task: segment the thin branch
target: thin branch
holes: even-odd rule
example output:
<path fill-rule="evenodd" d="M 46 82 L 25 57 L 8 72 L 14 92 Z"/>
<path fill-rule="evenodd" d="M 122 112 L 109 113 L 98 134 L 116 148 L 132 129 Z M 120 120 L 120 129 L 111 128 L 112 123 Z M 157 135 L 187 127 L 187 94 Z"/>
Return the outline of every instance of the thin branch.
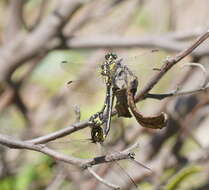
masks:
<path fill-rule="evenodd" d="M 47 142 L 55 140 L 55 139 L 63 137 L 68 135 L 72 133 L 87 127 L 91 125 L 88 120 L 84 120 L 84 121 L 79 122 L 71 125 L 55 132 L 49 134 L 36 138 L 26 141 L 29 143 L 40 144 L 47 143 Z"/>
<path fill-rule="evenodd" d="M 107 163 L 121 160 L 128 159 L 133 159 L 133 155 L 136 155 L 132 152 L 125 152 L 121 151 L 123 152 L 118 152 L 110 154 L 109 154 L 102 156 L 96 157 L 90 160 L 87 160 L 87 162 L 83 163 L 81 167 L 85 169 L 92 166 L 97 165 L 104 163 Z"/>
<path fill-rule="evenodd" d="M 165 61 L 164 65 L 161 67 L 160 72 L 154 75 L 144 88 L 140 92 L 136 97 L 135 100 L 137 102 L 140 100 L 144 99 L 144 96 L 145 98 L 147 94 L 158 82 L 167 72 L 169 70 L 177 63 L 192 52 L 193 51 L 202 43 L 209 37 L 209 30 L 206 31 L 206 32 L 199 37 L 198 38 L 193 44 L 186 49 L 182 51 L 176 55 L 172 57 L 168 57 Z"/>
<path fill-rule="evenodd" d="M 202 88 L 197 89 L 188 91 L 176 92 L 161 94 L 154 94 L 148 93 L 145 98 L 150 98 L 154 99 L 161 100 L 165 98 L 172 97 L 182 96 L 194 94 L 201 92 L 205 92 L 209 89 L 209 85 L 208 87 Z"/>
<path fill-rule="evenodd" d="M 95 173 L 89 166 L 88 170 L 91 175 L 92 173 L 92 177 L 93 175 L 98 181 L 107 186 L 113 189 L 118 190 L 120 189 L 120 187 L 116 185 L 112 184 L 109 182 L 100 177 L 97 173 L 96 175 L 96 171 Z"/>
<path fill-rule="evenodd" d="M 21 149 L 26 149 L 35 151 L 40 152 L 52 157 L 57 160 L 62 161 L 67 163 L 76 165 L 78 166 L 82 164 L 85 160 L 77 158 L 71 156 L 67 156 L 63 154 L 57 152 L 49 148 L 42 144 L 38 145 L 33 144 L 25 141 L 15 140 L 14 137 L 3 135 L 0 134 L 0 144 L 1 144 L 10 148 Z"/>

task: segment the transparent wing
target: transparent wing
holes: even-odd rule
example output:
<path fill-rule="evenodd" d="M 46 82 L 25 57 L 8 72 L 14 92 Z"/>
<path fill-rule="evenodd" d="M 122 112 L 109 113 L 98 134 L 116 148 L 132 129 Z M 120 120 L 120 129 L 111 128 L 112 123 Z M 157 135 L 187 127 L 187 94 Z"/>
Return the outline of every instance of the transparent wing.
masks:
<path fill-rule="evenodd" d="M 131 171 L 133 170 L 129 170 L 130 164 L 136 166 L 140 168 L 144 168 L 149 171 L 148 172 L 152 171 L 151 169 L 138 161 L 134 159 L 128 159 L 130 160 L 125 160 L 117 161 L 113 162 L 114 165 L 110 168 L 112 168 L 108 175 L 106 176 L 107 180 L 113 180 L 110 178 L 117 178 L 117 180 L 114 180 L 112 181 L 113 183 L 117 181 L 119 186 L 120 186 L 120 183 L 122 186 L 126 184 L 124 184 L 122 183 L 132 184 L 132 186 L 134 190 L 138 189 L 138 187 L 137 182 L 135 182 L 132 176 Z M 119 152 L 116 150 L 114 150 L 110 147 L 108 147 L 108 143 L 107 145 L 102 145 L 103 152 L 109 153 L 114 152 Z M 137 149 L 136 147 L 135 150 L 132 151 L 136 152 L 139 151 L 138 147 Z M 113 174 L 111 173 L 112 171 L 113 173 Z M 136 167 L 135 168 L 136 170 Z"/>
<path fill-rule="evenodd" d="M 107 153 L 117 152 L 118 151 L 112 149 L 106 144 L 101 145 L 99 144 L 92 143 L 91 144 L 90 139 L 71 139 L 73 140 L 68 140 L 56 141 L 47 143 L 47 146 L 49 146 L 60 151 L 64 151 L 64 153 L 71 153 L 71 155 L 81 158 L 92 158 L 94 157 L 103 155 Z M 138 189 L 137 184 L 132 177 L 130 171 L 128 172 L 129 165 L 130 161 L 129 160 L 125 160 L 123 161 L 110 163 L 105 165 L 107 169 L 107 171 L 101 177 L 117 185 L 122 186 L 126 183 L 128 184 L 132 184 L 132 186 L 135 190 Z M 96 168 L 96 172 L 99 173 L 103 170 L 104 170 L 104 165 L 100 165 L 95 167 Z M 137 161 L 132 161 L 139 166 L 148 169 L 150 169 Z M 70 168 L 71 171 L 75 172 L 77 168 L 72 169 Z"/>
<path fill-rule="evenodd" d="M 58 151 L 68 154 L 70 154 L 76 157 L 83 158 L 90 158 L 95 157 L 100 155 L 100 149 L 98 149 L 97 145 L 91 142 L 90 139 L 73 139 L 71 140 L 63 140 L 61 141 L 59 140 L 47 143 L 46 145 L 52 148 L 57 150 Z"/>
<path fill-rule="evenodd" d="M 127 59 L 126 56 L 123 60 L 123 63 L 129 67 L 132 72 L 138 77 L 139 81 L 144 82 L 146 82 L 149 77 L 150 79 L 150 75 L 151 75 L 159 71 L 156 70 L 158 69 L 162 66 L 163 62 L 164 57 L 165 59 L 165 54 L 161 51 L 147 50 L 143 52 L 137 54 L 137 51 L 134 55 L 134 52 L 131 52 L 131 54 Z"/>
<path fill-rule="evenodd" d="M 124 169 L 117 161 L 116 164 L 117 166 L 121 172 L 118 173 L 123 175 L 120 176 L 123 178 L 128 178 L 126 179 L 131 180 L 129 181 L 133 184 L 134 188 L 134 189 L 138 189 L 138 188 L 137 184 L 131 176 L 126 170 L 127 169 Z"/>
<path fill-rule="evenodd" d="M 163 65 L 163 61 L 166 57 L 166 54 L 164 52 L 154 49 L 150 50 L 143 50 L 139 52 L 138 50 L 134 50 L 123 52 L 122 51 L 117 54 L 118 55 L 118 59 L 122 59 L 122 62 L 129 67 L 132 72 L 138 77 L 140 84 L 145 84 L 150 77 L 150 75 L 152 75 L 157 72 L 159 72 L 159 68 Z M 69 57 L 61 62 L 61 66 L 64 71 L 69 74 L 69 80 L 65 82 L 68 83 L 67 87 L 72 87 L 78 81 L 79 81 L 79 86 L 83 86 L 81 85 L 80 84 L 85 84 L 89 81 L 92 86 L 93 81 L 96 85 L 93 86 L 104 88 L 104 84 L 102 79 L 100 65 L 101 67 L 101 63 L 105 60 L 105 54 L 98 62 L 98 60 L 94 63 L 89 60 L 90 59 L 85 59 L 81 60 L 81 58 L 77 58 L 73 56 Z"/>

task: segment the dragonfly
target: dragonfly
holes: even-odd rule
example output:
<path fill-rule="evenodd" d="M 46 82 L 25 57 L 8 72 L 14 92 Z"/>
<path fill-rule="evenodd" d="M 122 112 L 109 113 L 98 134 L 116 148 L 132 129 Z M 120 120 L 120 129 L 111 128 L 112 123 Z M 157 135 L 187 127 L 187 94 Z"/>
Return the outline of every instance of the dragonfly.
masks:
<path fill-rule="evenodd" d="M 93 123 L 93 131 L 98 128 L 98 127 L 104 123 L 105 123 L 104 136 L 102 133 L 103 137 L 98 139 L 99 141 L 103 141 L 106 137 L 109 132 L 110 128 L 111 120 L 111 116 L 114 100 L 114 92 L 113 87 L 114 77 L 114 73 L 115 73 L 117 68 L 117 64 L 118 60 L 117 59 L 117 55 L 112 53 L 109 53 L 105 55 L 105 60 L 101 66 L 101 74 L 104 78 L 105 83 L 106 87 L 106 94 L 104 104 L 101 110 L 94 115 L 90 119 Z M 93 137 L 92 135 L 93 139 L 94 139 L 94 135 Z M 97 135 L 95 136 L 96 138 L 97 136 Z"/>
<path fill-rule="evenodd" d="M 105 123 L 104 133 L 104 137 L 101 139 L 103 140 L 106 138 L 110 130 L 111 121 L 111 117 L 115 96 L 117 100 L 115 107 L 118 113 L 118 117 L 132 117 L 130 112 L 131 111 L 140 125 L 144 127 L 151 128 L 161 128 L 165 127 L 167 120 L 167 116 L 164 112 L 159 115 L 151 117 L 145 117 L 139 113 L 136 107 L 134 100 L 134 96 L 137 90 L 138 84 L 138 79 L 128 67 L 122 63 L 122 59 L 118 59 L 117 55 L 113 53 L 109 53 L 105 55 L 105 60 L 101 66 L 101 74 L 104 78 L 106 86 L 106 96 L 102 110 L 98 112 L 89 119 L 93 124 L 93 126 L 99 126 Z"/>
<path fill-rule="evenodd" d="M 98 127 L 104 125 L 103 133 L 103 137 L 97 137 L 104 141 L 109 133 L 111 124 L 111 116 L 115 100 L 116 99 L 115 107 L 118 113 L 118 117 L 132 117 L 132 114 L 136 117 L 136 119 L 140 125 L 151 128 L 154 128 L 153 124 L 154 120 L 160 123 L 164 122 L 164 114 L 157 120 L 151 117 L 147 118 L 143 118 L 141 114 L 137 113 L 136 106 L 130 106 L 134 109 L 130 109 L 133 113 L 131 114 L 129 110 L 128 99 L 126 96 L 127 92 L 128 85 L 127 80 L 132 80 L 129 82 L 131 85 L 131 92 L 133 97 L 136 92 L 138 84 L 138 79 L 129 68 L 129 67 L 123 64 L 124 60 L 120 58 L 114 53 L 110 52 L 105 55 L 104 60 L 100 66 L 100 74 L 102 77 L 106 88 L 105 99 L 101 110 L 92 115 L 89 120 L 96 129 L 100 129 Z M 70 81 L 67 83 L 71 85 L 72 81 Z M 158 50 L 151 50 L 152 53 Z M 158 68 L 151 68 L 156 71 Z M 64 63 L 67 64 L 66 60 Z M 160 128 L 159 126 L 155 128 Z"/>

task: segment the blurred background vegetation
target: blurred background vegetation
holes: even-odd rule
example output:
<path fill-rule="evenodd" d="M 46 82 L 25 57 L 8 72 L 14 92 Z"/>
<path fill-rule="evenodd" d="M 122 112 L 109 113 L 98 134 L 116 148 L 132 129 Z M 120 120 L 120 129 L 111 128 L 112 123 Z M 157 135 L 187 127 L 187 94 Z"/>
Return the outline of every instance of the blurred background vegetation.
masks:
<path fill-rule="evenodd" d="M 163 60 L 188 46 L 208 26 L 209 2 L 196 0 L 146 0 L 98 0 L 80 1 L 72 14 L 65 17 L 57 13 L 66 11 L 65 8 L 75 1 L 67 0 L 60 1 L 54 0 L 0 0 L 0 34 L 1 50 L 0 54 L 3 58 L 1 64 L 2 70 L 0 74 L 8 74 L 9 78 L 5 77 L 0 82 L 0 133 L 23 139 L 28 139 L 47 134 L 76 122 L 76 110 L 79 109 L 81 114 L 81 120 L 86 119 L 101 109 L 105 96 L 105 85 L 100 73 L 100 66 L 106 53 L 112 51 L 118 54 L 136 75 L 139 80 L 138 92 L 145 86 L 153 74 L 159 72 L 152 68 L 158 68 L 163 64 Z M 150 130 L 142 128 L 134 119 L 125 119 L 114 117 L 111 126 L 111 131 L 107 141 L 107 146 L 119 150 L 139 140 L 140 148 L 137 152 L 137 159 L 153 170 L 153 173 L 131 163 L 123 162 L 121 164 L 137 184 L 139 189 L 147 190 L 156 189 L 172 190 L 176 189 L 209 190 L 208 144 L 209 121 L 208 116 L 208 92 L 198 94 L 181 97 L 176 97 L 160 100 L 147 99 L 137 104 L 140 112 L 149 116 L 162 111 L 169 114 L 169 122 L 167 128 L 160 130 Z M 40 153 L 22 150 L 11 150 L 0 145 L 0 190 L 21 190 L 25 189 L 38 190 L 62 190 L 107 189 L 86 173 L 75 169 L 71 166 L 60 163 Z M 209 51 L 208 40 L 201 47 L 200 51 L 195 52 L 172 68 L 153 89 L 152 93 L 162 93 L 171 92 L 179 88 L 183 90 L 189 90 L 197 88 L 204 82 L 205 77 L 199 68 L 182 67 L 185 63 L 196 62 L 201 63 L 208 70 L 208 57 Z M 97 147 L 84 140 L 90 138 L 90 129 L 86 128 L 59 140 L 60 142 L 49 145 L 65 153 L 88 158 L 98 153 Z M 116 166 L 103 166 L 96 168 L 100 175 L 125 189 L 136 189 L 126 175 Z M 65 19 L 56 31 L 50 27 L 45 30 L 41 30 L 50 17 L 54 17 L 54 24 L 60 19 Z M 30 44 L 37 44 L 41 42 L 34 54 L 30 53 Z M 17 43 L 18 39 L 23 39 L 18 46 L 11 49 Z M 41 44 L 42 36 L 46 38 L 45 43 Z M 125 40 L 130 44 L 121 44 Z M 158 52 L 152 52 L 153 49 L 158 49 Z M 66 83 L 72 80 L 71 84 Z"/>

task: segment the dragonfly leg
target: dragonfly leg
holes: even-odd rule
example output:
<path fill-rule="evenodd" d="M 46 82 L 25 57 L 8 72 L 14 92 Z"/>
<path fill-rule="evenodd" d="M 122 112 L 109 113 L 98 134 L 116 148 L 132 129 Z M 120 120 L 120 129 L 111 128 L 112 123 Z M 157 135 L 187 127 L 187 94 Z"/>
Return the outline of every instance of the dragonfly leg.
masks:
<path fill-rule="evenodd" d="M 104 122 L 103 116 L 103 112 L 99 111 L 101 112 L 97 112 L 97 113 L 90 117 L 89 121 L 92 123 L 93 127 L 100 127 Z"/>
<path fill-rule="evenodd" d="M 108 117 L 109 116 L 105 113 L 108 113 L 110 101 L 110 85 L 106 84 L 106 95 L 105 99 L 104 104 L 101 110 L 92 116 L 91 116 L 89 120 L 93 123 L 93 126 L 100 126 L 105 123 L 106 123 L 106 121 Z M 107 108 L 107 111 L 104 110 Z"/>

